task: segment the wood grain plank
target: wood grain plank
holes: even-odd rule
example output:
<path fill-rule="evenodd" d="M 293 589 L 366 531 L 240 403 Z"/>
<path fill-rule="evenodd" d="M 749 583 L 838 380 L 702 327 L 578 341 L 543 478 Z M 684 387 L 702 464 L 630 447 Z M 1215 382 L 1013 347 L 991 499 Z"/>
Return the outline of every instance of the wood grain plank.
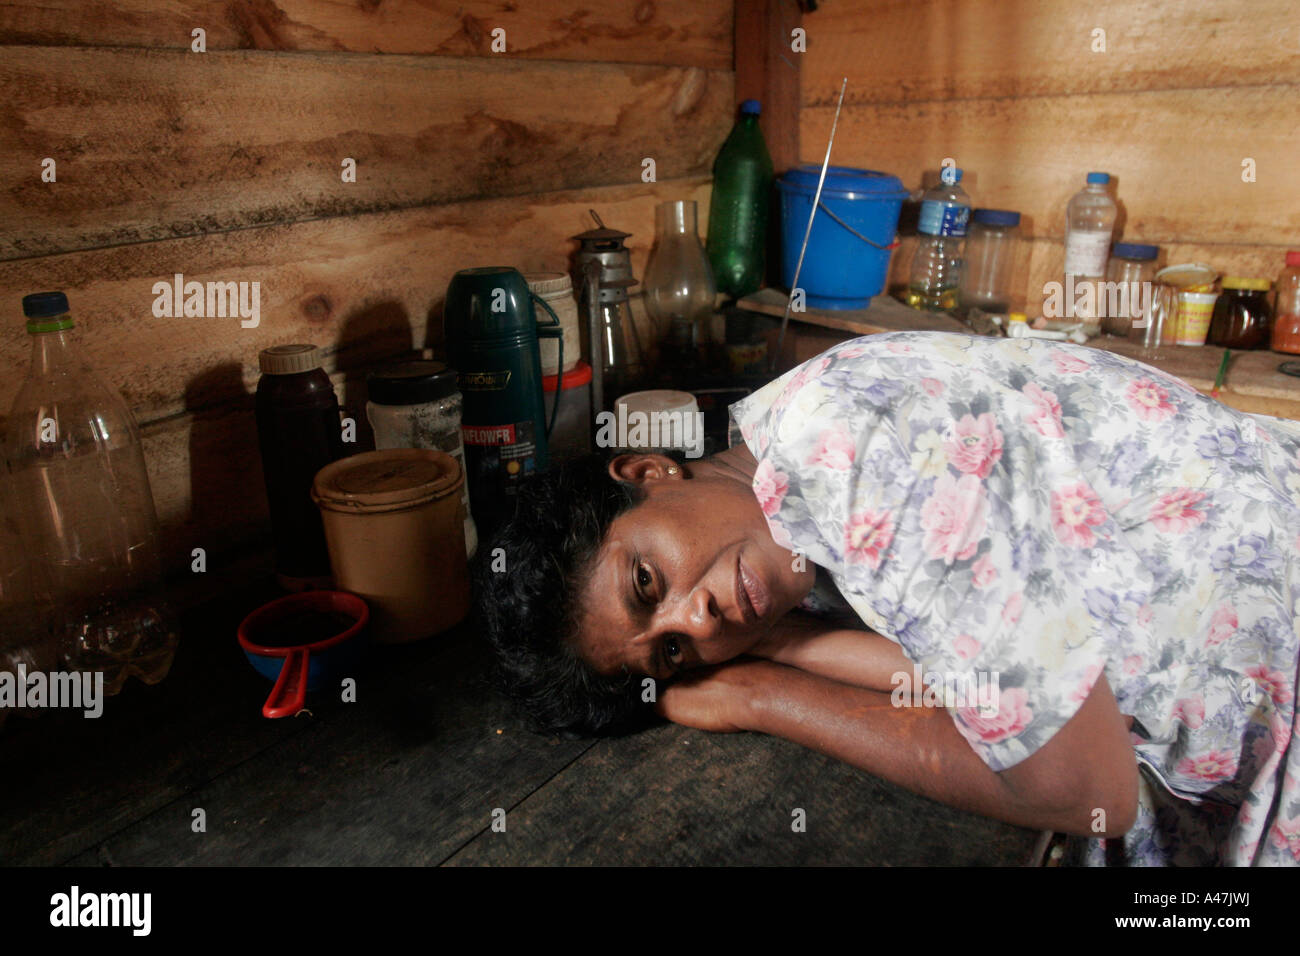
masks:
<path fill-rule="evenodd" d="M 844 108 L 832 161 L 893 172 L 914 188 L 925 174 L 936 176 L 943 157 L 952 157 L 967 171 L 963 183 L 976 206 L 1019 210 L 1026 236 L 1061 239 L 1066 205 L 1090 170 L 1109 170 L 1122 210 L 1123 233 L 1150 242 L 1277 244 L 1300 241 L 1300 184 L 1291 172 L 1300 146 L 1300 126 L 1278 120 L 1294 112 L 1296 86 L 1261 87 L 872 105 Z M 804 161 L 821 160 L 808 151 L 830 125 L 832 108 L 807 108 L 802 112 Z M 1242 160 L 1255 159 L 1256 182 L 1242 182 Z"/>
<path fill-rule="evenodd" d="M 359 373 L 377 360 L 411 348 L 441 343 L 441 304 L 449 279 L 461 267 L 508 264 L 525 271 L 566 270 L 575 244 L 568 238 L 593 226 L 587 210 L 595 207 L 606 222 L 629 232 L 634 274 L 641 277 L 654 236 L 654 207 L 661 201 L 684 198 L 698 201 L 701 236 L 707 228 L 709 185 L 701 178 L 470 202 L 321 220 L 0 263 L 0 299 L 14 310 L 23 293 L 58 288 L 68 292 L 82 348 L 99 373 L 123 394 L 143 423 L 216 407 L 245 398 L 257 380 L 257 352 L 273 344 L 300 340 L 322 346 L 328 372 Z M 238 319 L 154 318 L 152 284 L 178 272 L 195 281 L 259 281 L 262 320 L 257 328 L 242 328 Z M 10 323 L 0 335 L 0 364 L 15 370 L 27 368 L 30 343 L 21 326 Z M 17 387 L 17 379 L 1 384 L 0 409 L 6 409 Z M 644 309 L 634 313 L 644 323 Z"/>
<path fill-rule="evenodd" d="M 1300 82 L 1300 50 L 1294 30 L 1294 4 L 1287 0 L 1198 0 L 1173 4 L 1156 0 L 997 0 L 875 0 L 871 4 L 827 3 L 805 19 L 809 49 L 803 68 L 803 102 L 809 106 L 834 106 L 842 75 L 850 77 L 846 103 L 879 103 L 1239 86 Z M 1093 52 L 1095 28 L 1105 30 L 1105 52 Z"/>
<path fill-rule="evenodd" d="M 707 174 L 733 115 L 733 74 L 692 68 L 353 54 L 222 52 L 199 55 L 167 50 L 8 47 L 0 61 L 0 125 L 7 145 L 0 158 L 0 258 L 27 256 L 419 205 L 641 181 L 643 158 L 655 158 L 659 180 Z M 41 162 L 46 156 L 57 160 L 58 182 L 41 182 Z M 357 182 L 341 181 L 343 159 L 357 161 Z"/>
<path fill-rule="evenodd" d="M 1024 865 L 1037 833 L 954 810 L 782 739 L 756 734 L 709 734 L 670 724 L 627 738 L 598 742 L 578 761 L 511 812 L 506 833 L 484 833 L 449 860 L 450 865 L 602 865 L 625 866 L 725 865 Z M 797 833 L 792 826 L 794 809 L 804 810 L 807 830 Z"/>
<path fill-rule="evenodd" d="M 493 29 L 506 30 L 506 56 L 540 59 L 663 64 L 726 70 L 732 66 L 732 0 L 604 0 L 598 5 L 575 4 L 564 0 L 531 0 L 527 3 L 509 3 L 498 0 L 387 0 L 383 2 L 348 3 L 313 0 L 208 0 L 124 0 L 92 4 L 79 0 L 44 0 L 38 6 L 23 2 L 0 2 L 0 44 L 74 45 L 190 49 L 192 29 L 203 27 L 208 51 L 238 49 L 492 56 Z"/>
<path fill-rule="evenodd" d="M 737 0 L 735 26 L 736 99 L 738 103 L 751 98 L 760 100 L 763 108 L 762 128 L 775 169 L 784 169 L 797 163 L 799 158 L 800 71 L 804 56 L 792 51 L 791 30 L 801 26 L 802 14 L 797 0 Z"/>

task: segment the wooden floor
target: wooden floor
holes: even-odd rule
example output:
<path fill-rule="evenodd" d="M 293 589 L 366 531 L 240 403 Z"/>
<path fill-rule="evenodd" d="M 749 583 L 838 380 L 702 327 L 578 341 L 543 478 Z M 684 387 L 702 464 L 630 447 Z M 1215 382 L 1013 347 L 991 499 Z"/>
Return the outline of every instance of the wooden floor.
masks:
<path fill-rule="evenodd" d="M 486 656 L 478 636 L 465 627 L 415 646 L 382 649 L 359 679 L 358 702 L 349 705 L 316 695 L 308 700 L 312 714 L 274 721 L 259 716 L 269 684 L 250 669 L 233 639 L 237 621 L 272 591 L 261 583 L 200 607 L 183 618 L 182 643 L 172 674 L 157 687 L 129 684 L 96 721 L 60 711 L 29 720 L 12 716 L 0 734 L 0 863 L 99 865 L 759 864 L 1018 865 L 1028 861 L 1037 834 L 945 808 L 782 740 L 754 734 L 712 735 L 667 724 L 625 739 L 565 740 L 539 738 L 523 729 L 482 681 Z M 806 832 L 793 832 L 794 811 L 806 812 Z M 505 833 L 491 829 L 496 809 L 505 810 Z M 207 832 L 194 833 L 192 822 L 201 807 Z"/>

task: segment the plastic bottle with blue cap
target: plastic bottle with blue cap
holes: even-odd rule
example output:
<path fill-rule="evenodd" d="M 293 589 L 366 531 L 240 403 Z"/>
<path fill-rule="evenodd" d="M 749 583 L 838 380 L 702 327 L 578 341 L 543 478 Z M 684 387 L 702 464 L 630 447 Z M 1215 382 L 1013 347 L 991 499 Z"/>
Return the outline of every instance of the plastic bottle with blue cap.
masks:
<path fill-rule="evenodd" d="M 1102 312 L 1099 300 L 1099 284 L 1104 278 L 1118 207 L 1109 192 L 1109 175 L 1104 172 L 1088 172 L 1084 189 L 1074 195 L 1067 206 L 1065 245 L 1065 302 L 1074 313 L 1072 317 L 1083 320 L 1085 334 L 1094 335 L 1100 333 Z M 1088 296 L 1085 286 L 1091 285 L 1093 294 Z"/>
<path fill-rule="evenodd" d="M 919 242 L 913 260 L 905 302 L 912 307 L 935 311 L 947 311 L 957 306 L 964 243 L 971 211 L 970 198 L 961 187 L 962 169 L 947 166 L 942 173 L 940 182 L 925 193 L 922 200 L 918 223 Z"/>

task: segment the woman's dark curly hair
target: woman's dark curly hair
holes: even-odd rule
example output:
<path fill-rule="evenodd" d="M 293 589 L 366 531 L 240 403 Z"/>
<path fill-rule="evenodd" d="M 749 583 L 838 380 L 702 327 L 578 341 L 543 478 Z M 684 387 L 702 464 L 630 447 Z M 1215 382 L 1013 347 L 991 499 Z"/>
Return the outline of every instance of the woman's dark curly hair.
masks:
<path fill-rule="evenodd" d="M 640 487 L 610 478 L 604 455 L 590 455 L 553 468 L 521 485 L 514 517 L 477 551 L 474 573 L 478 619 L 495 654 L 494 682 L 538 732 L 576 736 L 623 733 L 637 729 L 654 719 L 653 711 L 640 701 L 639 674 L 625 673 L 610 677 L 599 674 L 579 657 L 571 639 L 582 621 L 578 598 L 591 573 L 593 560 L 612 521 L 644 498 Z"/>

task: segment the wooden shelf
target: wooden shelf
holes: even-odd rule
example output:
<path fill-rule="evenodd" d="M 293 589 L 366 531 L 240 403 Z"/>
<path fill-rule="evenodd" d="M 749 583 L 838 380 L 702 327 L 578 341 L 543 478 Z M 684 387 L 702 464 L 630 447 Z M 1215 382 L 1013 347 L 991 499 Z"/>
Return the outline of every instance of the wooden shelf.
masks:
<path fill-rule="evenodd" d="M 1278 372 L 1278 366 L 1290 357 L 1264 350 L 1254 351 L 1234 350 L 1219 398 L 1226 404 L 1241 411 L 1300 420 L 1300 379 Z M 860 335 L 896 331 L 944 331 L 971 334 L 967 326 L 948 315 L 915 310 L 886 294 L 876 297 L 868 308 L 859 310 L 831 310 L 811 309 L 791 316 L 794 322 Z M 1169 347 L 1153 365 L 1207 394 L 1211 391 L 1223 354 L 1219 347 Z M 738 301 L 742 308 L 779 318 L 783 314 L 787 295 L 778 289 L 763 289 Z M 1089 346 L 1144 361 L 1139 344 L 1116 336 L 1102 336 L 1089 341 Z"/>

